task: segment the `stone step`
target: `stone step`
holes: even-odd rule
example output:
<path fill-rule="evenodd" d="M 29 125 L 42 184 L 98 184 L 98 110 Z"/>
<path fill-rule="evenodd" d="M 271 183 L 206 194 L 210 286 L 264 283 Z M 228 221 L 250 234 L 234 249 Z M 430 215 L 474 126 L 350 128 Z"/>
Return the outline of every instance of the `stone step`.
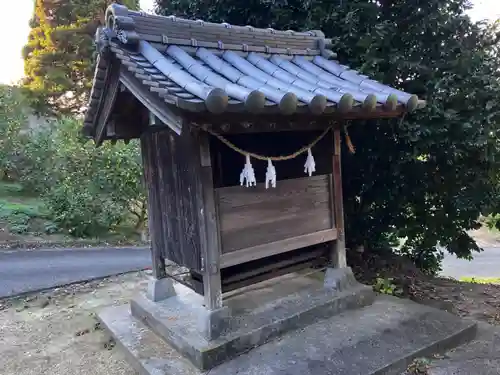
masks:
<path fill-rule="evenodd" d="M 108 308 L 99 314 L 99 318 L 125 352 L 130 363 L 141 375 L 230 375 L 234 374 L 243 375 L 370 375 L 401 374 L 413 359 L 445 351 L 462 344 L 474 338 L 477 328 L 474 322 L 461 319 L 451 314 L 409 301 L 380 295 L 371 306 L 341 314 L 312 324 L 302 329 L 290 332 L 205 372 L 198 369 L 187 359 L 167 344 L 132 316 L 128 306 Z"/>
<path fill-rule="evenodd" d="M 476 338 L 471 342 L 442 355 L 437 359 L 433 360 L 428 370 L 428 375 L 496 375 L 500 374 L 500 357 L 497 350 L 500 346 L 500 327 L 491 325 L 480 321 L 478 324 L 478 333 Z"/>

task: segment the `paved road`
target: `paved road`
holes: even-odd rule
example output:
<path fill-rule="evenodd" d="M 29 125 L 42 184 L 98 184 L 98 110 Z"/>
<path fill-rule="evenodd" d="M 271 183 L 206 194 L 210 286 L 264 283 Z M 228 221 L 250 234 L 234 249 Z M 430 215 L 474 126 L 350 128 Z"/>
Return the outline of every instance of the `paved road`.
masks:
<path fill-rule="evenodd" d="M 0 298 L 27 292 L 39 290 L 76 282 L 144 269 L 150 267 L 151 263 L 149 250 L 145 248 L 108 248 L 104 249 L 36 250 L 30 251 L 0 251 Z"/>
<path fill-rule="evenodd" d="M 145 248 L 106 248 L 104 249 L 76 249 L 64 250 L 60 249 L 24 251 L 0 251 L 0 298 L 27 292 L 34 291 L 97 278 L 144 269 L 150 267 L 151 263 L 149 250 Z M 454 255 L 448 254 L 444 258 L 442 275 L 455 278 L 467 277 L 500 277 L 500 247 L 487 247 L 483 252 L 475 254 L 472 261 L 457 259 Z"/>
<path fill-rule="evenodd" d="M 447 253 L 443 262 L 443 268 L 442 275 L 459 279 L 462 277 L 483 277 L 481 278 L 500 277 L 500 247 L 486 247 L 482 253 L 474 253 L 474 259 L 470 261 L 458 259 L 453 255 Z"/>

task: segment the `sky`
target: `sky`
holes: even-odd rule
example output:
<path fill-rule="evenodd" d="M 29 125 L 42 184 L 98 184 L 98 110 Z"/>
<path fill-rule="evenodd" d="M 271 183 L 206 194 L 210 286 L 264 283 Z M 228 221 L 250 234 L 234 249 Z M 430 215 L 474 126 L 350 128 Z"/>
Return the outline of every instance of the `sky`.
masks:
<path fill-rule="evenodd" d="M 22 47 L 26 43 L 29 31 L 29 27 L 28 22 L 32 15 L 33 7 L 33 0 L 17 0 L 9 3 L 8 11 L 0 12 L 0 35 L 2 35 L 2 54 L 0 70 L 0 83 L 13 83 L 18 81 L 23 75 L 23 62 L 21 56 Z M 487 19 L 493 20 L 500 18 L 500 0 L 471 0 L 475 7 L 470 11 L 470 15 L 474 20 Z M 141 0 L 141 8 L 146 11 L 152 10 L 154 0 Z"/>

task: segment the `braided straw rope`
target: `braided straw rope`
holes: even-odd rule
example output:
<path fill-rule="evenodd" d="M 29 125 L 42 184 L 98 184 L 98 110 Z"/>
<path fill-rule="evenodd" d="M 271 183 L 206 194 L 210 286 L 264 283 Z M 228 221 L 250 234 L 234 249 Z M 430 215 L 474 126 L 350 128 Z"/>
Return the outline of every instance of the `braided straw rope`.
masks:
<path fill-rule="evenodd" d="M 274 161 L 284 161 L 293 159 L 302 154 L 306 152 L 317 144 L 332 128 L 332 125 L 322 132 L 322 134 L 315 138 L 312 142 L 293 153 L 288 155 L 274 156 L 267 156 L 254 153 L 246 151 L 238 147 L 224 137 L 218 134 L 207 128 L 202 128 L 206 131 L 218 139 L 223 143 L 236 152 L 244 156 L 249 156 L 255 159 L 265 161 L 269 160 Z"/>
<path fill-rule="evenodd" d="M 348 146 L 349 151 L 351 154 L 355 154 L 355 148 L 352 142 L 348 132 L 347 127 L 348 126 L 344 125 L 344 132 L 346 143 L 347 148 Z"/>

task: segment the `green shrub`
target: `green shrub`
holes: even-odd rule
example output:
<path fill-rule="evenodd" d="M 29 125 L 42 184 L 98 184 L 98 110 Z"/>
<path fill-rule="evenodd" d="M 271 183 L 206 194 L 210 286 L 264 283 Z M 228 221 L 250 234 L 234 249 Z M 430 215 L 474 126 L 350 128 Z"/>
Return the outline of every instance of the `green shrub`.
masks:
<path fill-rule="evenodd" d="M 484 220 L 484 222 L 489 229 L 498 230 L 500 230 L 500 214 L 494 214 L 487 216 Z"/>
<path fill-rule="evenodd" d="M 40 194 L 45 202 L 51 218 L 58 227 L 77 237 L 94 237 L 113 230 L 133 214 L 137 217 L 135 221 L 144 221 L 144 216 L 137 212 L 144 208 L 145 197 L 141 179 L 142 173 L 139 146 L 137 142 L 131 142 L 128 146 L 121 143 L 114 145 L 107 143 L 98 148 L 80 136 L 81 122 L 70 118 L 63 118 L 45 129 L 31 132 L 23 148 L 20 181 L 26 189 Z"/>
<path fill-rule="evenodd" d="M 27 127 L 27 105 L 19 90 L 6 86 L 0 86 L 0 180 L 5 177 L 17 179 L 19 186 L 9 185 L 8 189 L 17 189 L 16 194 L 28 193 L 41 197 L 46 205 L 47 214 L 53 222 L 48 224 L 46 231 L 53 232 L 60 229 L 64 230 L 75 236 L 95 236 L 114 230 L 116 226 L 125 221 L 134 221 L 136 229 L 142 229 L 146 220 L 145 209 L 145 196 L 141 178 L 142 174 L 139 147 L 138 142 L 131 142 L 128 146 L 121 143 L 114 145 L 108 143 L 98 148 L 81 136 L 81 121 L 73 118 L 61 118 L 45 126 L 31 129 Z M 0 206 L 0 216 L 9 223 L 9 227 L 13 232 L 22 233 L 29 230 L 29 221 L 41 212 L 26 212 L 27 208 L 13 208 L 10 201 Z M 3 196 L 11 195 L 12 191 L 6 191 L 7 186 L 1 185 Z"/>
<path fill-rule="evenodd" d="M 40 194 L 51 187 L 57 180 L 58 171 L 54 164 L 57 151 L 57 145 L 52 138 L 55 131 L 53 128 L 46 128 L 46 129 L 30 132 L 28 136 L 24 139 L 18 164 L 19 176 L 19 181 L 25 190 L 32 193 Z"/>
<path fill-rule="evenodd" d="M 123 207 L 115 202 L 106 195 L 97 195 L 86 186 L 81 187 L 69 180 L 59 184 L 55 187 L 47 192 L 45 199 L 47 203 L 47 207 L 55 223 L 66 230 L 72 235 L 78 237 L 93 237 L 101 235 L 115 228 L 122 220 L 124 215 L 124 211 Z"/>
<path fill-rule="evenodd" d="M 384 294 L 391 295 L 399 296 L 403 293 L 402 289 L 397 286 L 394 282 L 394 278 L 387 278 L 377 277 L 374 285 L 373 286 L 374 291 Z"/>

